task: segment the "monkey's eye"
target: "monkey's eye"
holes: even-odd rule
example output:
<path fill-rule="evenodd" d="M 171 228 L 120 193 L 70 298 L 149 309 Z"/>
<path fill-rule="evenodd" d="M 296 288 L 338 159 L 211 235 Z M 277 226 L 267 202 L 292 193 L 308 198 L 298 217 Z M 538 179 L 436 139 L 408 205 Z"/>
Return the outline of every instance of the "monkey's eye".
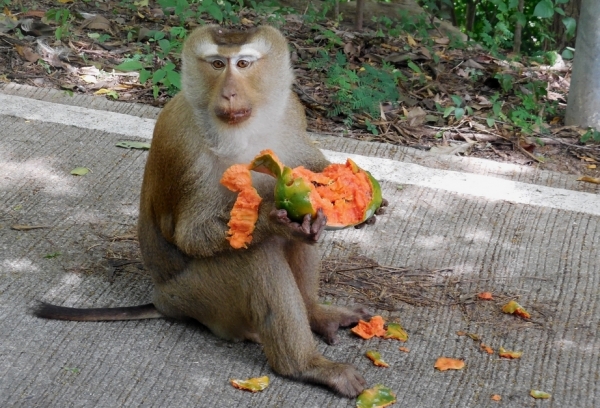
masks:
<path fill-rule="evenodd" d="M 249 61 L 245 60 L 239 60 L 237 63 L 237 67 L 242 68 L 246 68 L 250 66 L 252 64 Z"/>
<path fill-rule="evenodd" d="M 219 69 L 219 70 L 224 68 L 225 67 L 225 63 L 221 60 L 214 60 L 211 64 L 214 69 Z"/>

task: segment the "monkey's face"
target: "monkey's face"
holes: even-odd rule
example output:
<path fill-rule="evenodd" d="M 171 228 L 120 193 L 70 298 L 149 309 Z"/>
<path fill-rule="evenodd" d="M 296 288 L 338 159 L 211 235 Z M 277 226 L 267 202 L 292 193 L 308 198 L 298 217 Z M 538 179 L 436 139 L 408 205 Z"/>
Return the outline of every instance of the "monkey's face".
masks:
<path fill-rule="evenodd" d="M 191 103 L 211 116 L 211 122 L 219 127 L 236 127 L 252 118 L 259 112 L 269 111 L 269 106 L 277 108 L 281 94 L 287 95 L 292 80 L 289 65 L 289 58 L 285 40 L 281 34 L 269 26 L 244 32 L 227 30 L 217 26 L 208 26 L 195 31 L 187 40 L 182 57 L 183 61 L 183 82 L 185 95 Z"/>

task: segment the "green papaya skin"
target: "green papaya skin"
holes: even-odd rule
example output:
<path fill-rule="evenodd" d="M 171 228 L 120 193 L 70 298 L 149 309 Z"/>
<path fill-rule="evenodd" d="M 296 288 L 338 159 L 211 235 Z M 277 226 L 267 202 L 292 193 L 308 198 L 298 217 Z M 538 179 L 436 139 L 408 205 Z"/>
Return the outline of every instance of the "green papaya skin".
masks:
<path fill-rule="evenodd" d="M 378 181 L 372 176 L 370 172 L 363 170 L 368 176 L 371 182 L 372 190 L 372 199 L 370 205 L 366 208 L 365 213 L 363 220 L 364 221 L 374 215 L 376 211 L 380 208 L 383 201 L 382 193 L 381 191 L 381 187 Z"/>
<path fill-rule="evenodd" d="M 292 220 L 301 222 L 306 214 L 310 214 L 312 217 L 316 216 L 316 211 L 313 207 L 310 201 L 311 184 L 307 182 L 302 178 L 292 179 L 292 169 L 288 167 L 284 167 L 282 174 L 277 180 L 275 188 L 275 199 L 276 207 L 287 211 L 288 217 Z"/>
<path fill-rule="evenodd" d="M 301 222 L 306 214 L 310 214 L 312 218 L 316 216 L 316 210 L 313 206 L 310 200 L 310 195 L 312 188 L 312 184 L 302 178 L 293 178 L 292 169 L 286 166 L 281 167 L 279 164 L 270 154 L 266 153 L 255 158 L 249 166 L 251 170 L 266 174 L 276 178 L 276 182 L 274 194 L 275 200 L 275 204 L 277 208 L 286 210 L 289 218 L 294 221 Z M 362 171 L 366 173 L 371 183 L 372 191 L 372 198 L 370 203 L 365 210 L 362 220 L 355 224 L 347 225 L 328 225 L 326 229 L 336 229 L 343 228 L 362 223 L 369 218 L 373 216 L 382 203 L 382 195 L 380 185 L 376 179 L 367 171 L 360 169 L 352 160 L 348 159 L 354 172 Z"/>

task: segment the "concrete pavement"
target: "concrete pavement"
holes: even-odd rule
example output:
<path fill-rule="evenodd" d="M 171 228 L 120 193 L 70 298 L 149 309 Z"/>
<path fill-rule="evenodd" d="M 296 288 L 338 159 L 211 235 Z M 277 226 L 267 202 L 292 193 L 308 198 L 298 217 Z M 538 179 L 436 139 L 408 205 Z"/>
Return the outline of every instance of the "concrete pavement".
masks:
<path fill-rule="evenodd" d="M 324 260 L 352 260 L 360 257 L 376 261 L 381 267 L 366 270 L 380 281 L 386 272 L 395 286 L 372 288 L 362 278 L 351 281 L 353 271 L 338 271 L 340 282 L 351 282 L 333 297 L 324 292 L 325 300 L 350 305 L 366 293 L 378 292 L 374 303 L 394 306 L 380 312 L 389 320 L 399 320 L 410 335 L 406 344 L 385 340 L 363 341 L 343 330 L 339 346 L 318 345 L 327 357 L 356 364 L 371 386 L 381 382 L 397 392 L 398 406 L 413 407 L 600 407 L 600 341 L 597 334 L 600 328 L 600 213 L 599 186 L 577 182 L 573 176 L 476 159 L 440 156 L 396 146 L 329 137 L 314 138 L 334 162 L 351 157 L 381 180 L 385 197 L 391 202 L 388 212 L 372 227 L 328 232 L 321 245 Z M 27 313 L 37 299 L 81 307 L 129 305 L 149 302 L 151 284 L 141 268 L 138 249 L 133 237 L 143 168 L 147 152 L 115 147 L 119 140 L 149 140 L 157 108 L 8 84 L 0 88 L 0 407 L 355 407 L 355 401 L 337 397 L 323 388 L 294 382 L 275 375 L 268 367 L 259 345 L 248 343 L 231 344 L 218 339 L 200 325 L 165 320 L 89 323 L 40 320 Z M 272 382 L 268 389 L 255 395 L 234 389 L 227 380 L 269 375 Z M 505 360 L 481 351 L 478 343 L 456 331 L 477 334 L 487 346 L 524 351 L 520 360 Z M 438 356 L 463 358 L 467 367 L 461 371 L 439 372 L 432 367 Z M 510 299 L 516 299 L 533 315 L 529 322 L 498 311 Z M 363 354 L 372 348 L 380 351 L 390 368 L 375 367 Z M 405 286 L 428 306 L 416 306 L 397 299 Z M 532 388 L 552 393 L 551 400 L 535 400 L 528 394 Z M 496 301 L 478 301 L 476 293 L 493 291 Z M 80 165 L 92 170 L 82 178 L 68 173 Z M 14 225 L 45 227 L 31 230 L 13 230 Z M 499 403 L 489 399 L 494 393 L 503 396 Z M 409 354 L 398 350 L 400 344 L 410 349 Z"/>

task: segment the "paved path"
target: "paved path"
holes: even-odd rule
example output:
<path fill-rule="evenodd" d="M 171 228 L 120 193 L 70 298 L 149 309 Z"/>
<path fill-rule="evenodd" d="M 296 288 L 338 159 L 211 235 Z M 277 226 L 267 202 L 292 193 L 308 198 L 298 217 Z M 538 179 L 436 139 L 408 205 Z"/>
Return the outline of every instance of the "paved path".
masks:
<path fill-rule="evenodd" d="M 336 285 L 324 285 L 326 299 L 339 304 L 353 304 L 363 291 L 389 310 L 379 311 L 389 320 L 399 320 L 409 333 L 408 353 L 399 352 L 397 342 L 380 340 L 362 341 L 344 331 L 339 346 L 320 344 L 319 348 L 328 358 L 355 363 L 370 384 L 385 383 L 398 394 L 398 406 L 413 407 L 600 407 L 600 339 L 600 269 L 600 203 L 598 186 L 575 182 L 576 177 L 476 159 L 438 156 L 395 146 L 316 136 L 316 140 L 334 162 L 350 156 L 380 179 L 391 208 L 374 227 L 328 232 L 321 245 L 327 265 L 346 259 L 349 264 L 369 259 L 379 262 L 380 268 L 326 274 L 330 280 L 348 283 L 341 295 L 333 296 Z M 38 299 L 82 307 L 128 305 L 149 301 L 151 283 L 140 268 L 138 248 L 130 236 L 135 230 L 140 183 L 147 152 L 114 147 L 119 140 L 149 139 L 158 109 L 82 96 L 68 97 L 61 92 L 10 85 L 0 86 L 0 407 L 350 407 L 355 401 L 337 397 L 325 389 L 280 378 L 269 369 L 258 345 L 247 343 L 232 344 L 219 340 L 199 325 L 165 320 L 94 323 L 47 321 L 29 316 L 28 309 Z M 251 394 L 232 389 L 227 380 L 269 374 L 273 384 L 263 393 Z M 521 360 L 507 361 L 480 351 L 478 343 L 456 331 L 478 334 L 489 347 L 524 351 Z M 465 359 L 465 370 L 439 373 L 432 367 L 438 355 Z M 498 312 L 508 299 L 516 299 L 533 314 L 529 322 Z M 391 368 L 376 368 L 363 355 L 369 349 L 379 350 Z M 551 392 L 552 399 L 538 402 L 528 395 L 531 388 Z M 477 301 L 476 293 L 491 290 L 498 300 L 489 302 Z M 85 177 L 73 177 L 68 172 L 79 165 L 93 170 Z M 430 306 L 410 305 L 397 295 L 407 293 Z M 27 231 L 11 230 L 14 224 L 47 226 Z M 389 276 L 389 287 L 370 287 L 367 274 L 380 285 Z M 489 400 L 493 393 L 503 396 L 500 404 Z"/>

